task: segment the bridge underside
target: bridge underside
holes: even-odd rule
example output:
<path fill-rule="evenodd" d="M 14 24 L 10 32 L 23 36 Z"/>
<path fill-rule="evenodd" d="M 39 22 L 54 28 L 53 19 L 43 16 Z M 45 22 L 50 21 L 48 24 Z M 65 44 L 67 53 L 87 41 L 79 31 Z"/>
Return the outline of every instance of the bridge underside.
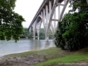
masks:
<path fill-rule="evenodd" d="M 33 39 L 35 39 L 36 35 L 35 37 L 35 33 L 37 33 L 37 37 L 39 40 L 39 36 L 41 25 L 43 22 L 45 37 L 46 41 L 48 41 L 49 37 L 49 30 L 51 30 L 53 34 L 55 33 L 57 26 L 57 24 L 61 19 L 65 10 L 68 3 L 68 0 L 44 0 L 36 14 L 33 19 L 29 27 L 29 31 L 33 32 Z"/>

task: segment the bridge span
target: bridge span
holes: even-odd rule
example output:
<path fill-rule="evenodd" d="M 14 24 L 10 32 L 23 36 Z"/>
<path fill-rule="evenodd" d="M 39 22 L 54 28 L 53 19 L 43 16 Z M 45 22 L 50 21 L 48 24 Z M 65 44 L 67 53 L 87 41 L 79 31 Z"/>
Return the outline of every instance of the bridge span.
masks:
<path fill-rule="evenodd" d="M 28 29 L 29 29 L 29 31 L 33 32 L 33 39 L 37 38 L 36 37 L 36 33 L 37 33 L 37 37 L 39 40 L 39 36 L 41 25 L 43 22 L 45 36 L 45 40 L 48 41 L 49 37 L 49 30 L 51 30 L 53 34 L 55 33 L 57 24 L 56 23 L 60 21 L 62 17 L 67 5 L 69 0 L 43 0 L 43 1 L 39 9 L 35 15 Z M 62 12 L 61 10 L 62 8 Z M 58 17 L 57 15 L 58 13 Z"/>

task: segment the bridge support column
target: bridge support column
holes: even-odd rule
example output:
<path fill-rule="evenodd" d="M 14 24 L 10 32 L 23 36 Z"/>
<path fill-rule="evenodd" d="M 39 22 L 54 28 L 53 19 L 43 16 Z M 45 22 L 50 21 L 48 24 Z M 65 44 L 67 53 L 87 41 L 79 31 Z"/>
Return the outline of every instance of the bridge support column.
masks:
<path fill-rule="evenodd" d="M 56 27 L 56 21 L 54 21 L 54 33 L 55 35 Z M 56 19 L 56 8 L 54 11 L 54 19 Z"/>
<path fill-rule="evenodd" d="M 40 33 L 41 21 L 39 21 L 36 26 L 37 32 L 36 30 L 37 34 L 37 38 L 39 41 Z"/>
<path fill-rule="evenodd" d="M 44 27 L 45 39 L 47 41 L 49 39 L 47 35 L 46 28 L 47 30 L 47 25 L 46 21 L 47 23 L 47 18 L 46 14 L 47 10 L 47 6 L 45 10 L 44 8 L 43 11 L 40 16 L 42 20 Z"/>
<path fill-rule="evenodd" d="M 38 28 L 37 30 L 37 38 L 39 41 L 39 32 L 40 32 Z"/>
<path fill-rule="evenodd" d="M 51 15 L 52 9 L 53 6 L 51 1 L 49 1 L 49 16 L 48 21 Z M 52 22 L 52 20 L 50 25 L 52 26 L 49 28 L 51 30 L 54 35 L 54 28 Z M 48 23 L 49 25 L 49 20 Z M 48 28 L 48 27 L 47 26 L 47 28 Z"/>
<path fill-rule="evenodd" d="M 59 20 L 60 21 L 63 15 L 67 5 L 69 1 L 70 0 L 64 0 L 64 6 L 60 15 Z"/>
<path fill-rule="evenodd" d="M 46 28 L 46 33 L 45 40 L 48 41 L 49 40 L 49 36 L 47 30 L 49 31 L 49 29 L 47 29 L 49 20 L 49 16 L 48 9 L 48 5 L 46 5 L 46 26 L 45 24 Z"/>
<path fill-rule="evenodd" d="M 36 32 L 36 22 L 34 22 L 33 27 L 33 40 L 37 39 L 36 38 L 35 34 Z"/>

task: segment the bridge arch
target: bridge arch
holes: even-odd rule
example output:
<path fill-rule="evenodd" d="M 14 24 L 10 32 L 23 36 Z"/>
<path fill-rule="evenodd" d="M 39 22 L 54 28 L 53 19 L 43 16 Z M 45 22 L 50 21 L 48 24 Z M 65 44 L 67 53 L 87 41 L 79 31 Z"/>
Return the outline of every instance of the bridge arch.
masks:
<path fill-rule="evenodd" d="M 59 22 L 61 19 L 65 10 L 69 0 L 45 0 L 43 2 L 41 5 L 35 16 L 34 17 L 29 27 L 29 31 L 31 29 L 33 30 L 33 37 L 35 39 L 36 36 L 35 36 L 36 31 L 38 35 L 37 37 L 38 37 L 39 40 L 39 33 L 40 31 L 39 31 L 41 26 L 41 23 L 43 23 L 44 29 L 45 31 L 44 32 L 45 32 L 45 38 L 47 42 L 49 38 L 49 30 L 51 29 L 53 34 L 55 33 L 55 30 L 56 30 L 56 24 L 55 24 L 56 22 Z M 56 18 L 56 8 L 58 7 L 58 18 Z M 60 6 L 63 6 L 63 8 L 62 11 L 60 12 L 61 9 Z M 53 22 L 54 22 L 54 23 Z M 53 24 L 52 24 L 53 23 Z"/>

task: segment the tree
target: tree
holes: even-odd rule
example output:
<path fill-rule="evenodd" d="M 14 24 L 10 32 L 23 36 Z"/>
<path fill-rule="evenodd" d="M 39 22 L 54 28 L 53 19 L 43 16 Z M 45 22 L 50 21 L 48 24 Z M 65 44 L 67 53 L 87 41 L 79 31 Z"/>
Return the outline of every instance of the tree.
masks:
<path fill-rule="evenodd" d="M 87 4 L 87 0 L 70 0 L 70 5 L 72 8 L 73 6 L 72 11 L 75 11 L 77 9 L 80 11 L 85 10 L 85 7 L 86 9 L 88 5 Z"/>
<path fill-rule="evenodd" d="M 6 40 L 4 39 L 10 40 L 12 38 L 16 40 L 16 41 L 20 38 L 18 38 L 23 31 L 22 23 L 24 20 L 22 16 L 14 12 L 13 10 L 15 6 L 15 1 L 17 0 L 0 0 L 0 40 Z"/>
<path fill-rule="evenodd" d="M 78 50 L 83 48 L 88 47 L 88 28 L 87 30 L 88 26 L 86 26 L 88 23 L 88 11 L 86 11 L 87 9 L 87 5 L 88 7 L 86 0 L 71 0 L 71 4 L 73 5 L 73 10 L 71 10 L 75 13 L 71 14 L 70 12 L 64 16 L 64 17 L 58 24 L 58 28 L 55 34 L 55 44 L 56 46 L 61 48 L 64 49 L 68 49 L 72 51 L 74 50 Z M 75 12 L 76 9 L 80 10 L 77 12 Z"/>

